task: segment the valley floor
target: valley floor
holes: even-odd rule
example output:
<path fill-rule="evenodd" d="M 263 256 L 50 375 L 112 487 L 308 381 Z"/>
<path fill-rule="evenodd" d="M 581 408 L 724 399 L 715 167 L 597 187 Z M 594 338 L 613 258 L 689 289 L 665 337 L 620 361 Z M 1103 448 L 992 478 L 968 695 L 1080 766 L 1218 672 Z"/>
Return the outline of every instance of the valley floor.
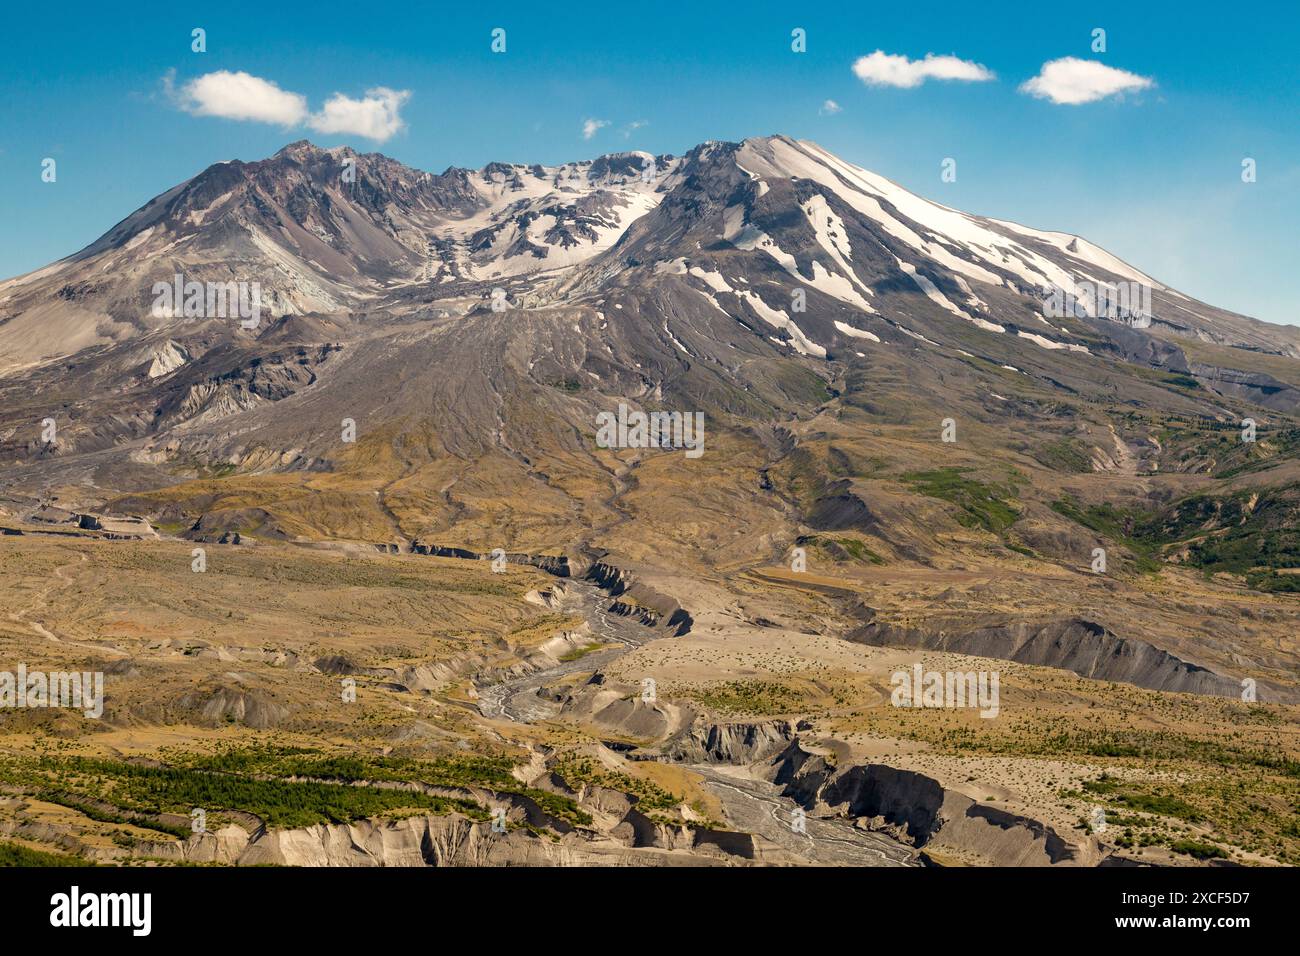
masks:
<path fill-rule="evenodd" d="M 1300 709 L 1089 680 L 1063 670 L 848 640 L 854 624 L 824 587 L 779 594 L 758 574 L 723 585 L 697 576 L 647 575 L 653 593 L 671 593 L 692 615 L 686 634 L 644 617 L 632 596 L 513 562 L 496 574 L 487 561 L 380 553 L 370 546 L 314 548 L 263 542 L 208 546 L 206 570 L 193 571 L 192 541 L 122 541 L 31 533 L 0 538 L 0 650 L 9 669 L 101 671 L 106 685 L 102 718 L 56 708 L 0 708 L 0 838 L 20 847 L 105 862 L 619 864 L 944 865 L 1095 864 L 1109 858 L 1178 865 L 1215 860 L 1264 865 L 1299 862 Z M 995 720 L 969 710 L 891 707 L 892 676 L 920 662 L 927 671 L 999 671 L 1002 692 Z M 204 833 L 192 832 L 195 809 L 205 812 Z"/>

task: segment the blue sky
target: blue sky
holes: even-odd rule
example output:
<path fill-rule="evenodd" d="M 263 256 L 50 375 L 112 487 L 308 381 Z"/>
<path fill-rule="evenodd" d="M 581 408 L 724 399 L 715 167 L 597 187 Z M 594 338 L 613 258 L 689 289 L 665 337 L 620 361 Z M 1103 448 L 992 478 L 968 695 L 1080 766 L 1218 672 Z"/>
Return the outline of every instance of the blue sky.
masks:
<path fill-rule="evenodd" d="M 779 132 L 812 140 L 929 198 L 969 211 L 1084 235 L 1159 279 L 1203 300 L 1275 322 L 1300 322 L 1300 5 L 1256 3 L 1230 11 L 1208 3 L 986 3 L 974 3 L 730 4 L 493 4 L 478 11 L 448 4 L 315 3 L 286 9 L 274 3 L 132 4 L 117 13 L 98 3 L 11 5 L 0 40 L 0 277 L 27 272 L 84 246 L 152 197 L 220 159 L 261 159 L 296 138 L 377 150 L 421 169 L 482 165 L 492 160 L 555 163 L 628 148 L 679 154 L 697 142 Z M 222 71 L 248 74 L 285 90 L 300 118 L 288 124 L 207 116 L 190 82 Z M 1073 106 L 1019 90 L 1049 62 L 1068 57 L 1090 60 L 1152 81 L 1147 87 Z M 870 85 L 854 74 L 854 62 L 877 51 L 904 58 L 904 73 L 928 54 L 951 56 L 992 79 L 929 79 L 914 86 Z M 410 94 L 395 101 L 402 128 L 395 132 L 355 119 L 374 116 L 374 89 Z M 207 53 L 190 51 L 194 27 L 206 29 Z M 491 30 L 506 29 L 506 53 L 491 52 Z M 41 162 L 56 159 L 57 182 L 41 182 Z M 791 51 L 793 28 L 806 30 L 807 52 Z M 944 158 L 957 160 L 955 183 L 939 178 Z M 1242 183 L 1241 162 L 1256 161 L 1257 182 Z M 1106 30 L 1106 52 L 1092 52 L 1093 29 Z M 321 131 L 350 125 L 373 135 Z M 606 122 L 584 138 L 586 120 Z"/>

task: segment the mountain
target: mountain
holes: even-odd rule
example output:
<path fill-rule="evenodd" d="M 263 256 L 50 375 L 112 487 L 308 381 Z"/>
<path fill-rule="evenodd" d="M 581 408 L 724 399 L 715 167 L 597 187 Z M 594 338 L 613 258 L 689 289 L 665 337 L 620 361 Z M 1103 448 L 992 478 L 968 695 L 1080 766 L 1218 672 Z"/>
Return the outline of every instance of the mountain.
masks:
<path fill-rule="evenodd" d="M 499 163 L 431 175 L 379 155 L 293 143 L 263 162 L 217 164 L 154 199 L 77 254 L 0 285 L 0 632 L 10 660 L 104 677 L 96 719 L 67 708 L 0 708 L 8 763 L 0 831 L 85 859 L 325 865 L 428 864 L 1024 865 L 1296 863 L 1295 770 L 1300 691 L 1300 339 L 1295 328 L 1268 325 L 1189 298 L 1084 239 L 960 212 L 917 196 L 812 144 L 776 136 L 698 146 L 681 156 L 622 153 L 556 167 Z M 973 697 L 930 700 L 931 680 Z M 191 832 L 194 807 L 211 832 Z"/>
<path fill-rule="evenodd" d="M 182 273 L 195 281 L 257 281 L 263 305 L 271 315 L 335 312 L 370 305 L 408 286 L 432 287 L 558 268 L 608 247 L 654 201 L 651 189 L 637 178 L 641 164 L 655 162 L 648 154 L 626 154 L 552 168 L 492 164 L 479 171 L 451 169 L 440 175 L 415 171 L 378 154 L 360 155 L 346 147 L 323 151 L 304 141 L 289 145 L 265 162 L 221 162 L 152 200 L 85 249 L 52 266 L 0 285 L 4 311 L 4 366 L 54 357 L 85 346 L 121 341 L 169 324 L 150 314 L 152 284 Z"/>
<path fill-rule="evenodd" d="M 426 174 L 379 155 L 293 143 L 265 161 L 220 163 L 155 198 L 77 254 L 0 286 L 0 499 L 25 514 L 42 502 L 144 515 L 168 532 L 203 540 L 238 532 L 244 540 L 387 542 L 609 558 L 670 592 L 683 573 L 740 588 L 732 575 L 787 561 L 791 547 L 811 548 L 823 570 L 857 581 L 864 640 L 958 648 L 1164 688 L 1226 693 L 1248 672 L 1280 696 L 1293 692 L 1294 656 L 1272 650 L 1248 616 L 1216 625 L 1223 606 L 1288 601 L 1299 563 L 1300 333 L 1195 301 L 1082 238 L 972 215 L 926 200 L 811 143 L 777 136 L 699 145 L 680 157 L 625 152 L 556 167 L 504 164 Z M 619 407 L 702 416 L 706 454 L 601 447 L 597 423 Z M 156 306 L 180 275 L 184 282 L 257 286 L 257 322 Z M 1110 553 L 1110 574 L 1080 577 L 1098 546 Z M 1061 650 L 1078 636 L 1095 656 L 1083 661 Z M 1122 291 L 1115 309 L 1093 292 Z M 886 571 L 913 583 L 887 588 Z M 1242 442 L 1244 418 L 1259 431 Z"/>
<path fill-rule="evenodd" d="M 688 275 L 684 265 L 708 274 L 722 252 L 730 265 L 765 273 L 780 267 L 773 281 L 803 285 L 824 307 L 812 311 L 816 334 L 799 348 L 813 355 L 862 335 L 838 330 L 826 313 L 881 315 L 887 328 L 896 328 L 919 292 L 944 311 L 988 330 L 1044 338 L 1043 348 L 1080 346 L 1041 317 L 1041 290 L 1052 285 L 1073 293 L 1076 282 L 1137 282 L 1153 288 L 1156 332 L 1296 357 L 1300 340 L 1294 329 L 1265 325 L 1191 301 L 1081 238 L 968 215 L 922 199 L 811 144 L 776 136 L 736 144 L 706 143 L 682 158 L 626 152 L 557 167 L 495 163 L 477 171 L 451 168 L 440 175 L 416 171 L 378 154 L 359 155 L 347 147 L 323 151 L 301 140 L 265 161 L 219 163 L 152 200 L 85 249 L 44 269 L 0 284 L 0 360 L 8 367 L 69 354 L 81 347 L 118 341 L 167 325 L 150 314 L 151 286 L 180 272 L 197 281 L 258 281 L 263 305 L 272 316 L 406 307 L 475 292 L 480 283 L 526 279 L 531 284 L 577 270 L 567 288 L 590 291 L 620 272 L 653 263 L 658 273 Z M 792 342 L 804 335 L 797 323 L 773 318 Z"/>

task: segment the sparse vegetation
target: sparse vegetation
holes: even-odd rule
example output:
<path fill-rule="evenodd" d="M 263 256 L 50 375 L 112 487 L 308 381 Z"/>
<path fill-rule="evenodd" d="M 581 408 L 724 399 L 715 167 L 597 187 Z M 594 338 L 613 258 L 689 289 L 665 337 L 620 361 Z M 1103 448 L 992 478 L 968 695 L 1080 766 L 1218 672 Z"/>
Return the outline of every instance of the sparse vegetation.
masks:
<path fill-rule="evenodd" d="M 634 796 L 637 800 L 637 808 L 643 812 L 658 810 L 672 810 L 683 802 L 683 798 L 659 786 L 652 781 L 600 767 L 590 757 L 569 755 L 555 762 L 553 768 L 572 788 L 583 784 L 610 788 Z"/>
<path fill-rule="evenodd" d="M 983 529 L 995 534 L 1001 534 L 1019 518 L 1019 511 L 1005 499 L 1013 494 L 1011 487 L 991 485 L 966 476 L 966 469 L 947 467 L 936 470 L 904 474 L 902 480 L 918 492 L 927 496 L 948 501 L 958 506 L 960 510 L 957 520 L 966 527 Z"/>
<path fill-rule="evenodd" d="M 1089 473 L 1092 469 L 1092 458 L 1086 445 L 1077 439 L 1067 436 L 1041 445 L 1032 452 L 1034 458 L 1046 467 L 1059 472 L 1079 474 Z"/>
<path fill-rule="evenodd" d="M 1180 839 L 1171 843 L 1170 847 L 1174 852 L 1193 856 L 1200 860 L 1228 858 L 1229 854 L 1219 846 L 1208 842 L 1189 839 Z"/>
<path fill-rule="evenodd" d="M 680 688 L 678 694 L 697 700 L 704 706 L 721 713 L 776 716 L 799 711 L 803 697 L 789 686 L 773 681 L 744 680 L 725 682 L 701 688 Z"/>
<path fill-rule="evenodd" d="M 194 806 L 214 810 L 238 810 L 252 813 L 273 828 L 301 827 L 319 823 L 349 823 L 362 818 L 382 816 L 402 809 L 436 813 L 460 812 L 474 819 L 487 819 L 487 812 L 474 801 L 406 790 L 336 784 L 297 780 L 265 779 L 190 767 L 153 767 L 108 760 L 70 758 L 59 765 L 58 774 L 77 781 L 79 789 L 123 809 L 120 822 L 135 822 L 139 814 L 171 812 L 188 815 Z"/>
<path fill-rule="evenodd" d="M 72 856 L 35 850 L 19 844 L 10 842 L 0 842 L 0 867 L 73 867 L 94 866 L 91 862 Z"/>
<path fill-rule="evenodd" d="M 1083 506 L 1069 497 L 1055 501 L 1052 507 L 1059 513 L 1107 537 L 1120 542 L 1136 555 L 1140 569 L 1155 570 L 1161 557 L 1167 558 L 1178 547 L 1180 563 L 1211 573 L 1225 572 L 1241 576 L 1256 590 L 1287 592 L 1300 590 L 1296 576 L 1277 572 L 1300 567 L 1300 485 L 1258 492 L 1238 492 L 1224 496 L 1196 495 L 1185 497 L 1154 513 L 1131 511 L 1104 504 Z"/>

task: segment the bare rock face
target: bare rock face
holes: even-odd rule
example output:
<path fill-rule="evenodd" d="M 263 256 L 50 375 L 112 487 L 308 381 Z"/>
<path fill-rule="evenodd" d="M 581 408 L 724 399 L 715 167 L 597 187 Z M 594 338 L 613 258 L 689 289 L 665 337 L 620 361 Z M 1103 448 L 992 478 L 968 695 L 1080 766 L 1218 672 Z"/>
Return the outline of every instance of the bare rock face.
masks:
<path fill-rule="evenodd" d="M 824 758 L 803 749 L 796 740 L 772 762 L 774 782 L 784 787 L 787 794 L 805 807 L 840 812 L 858 819 L 860 824 L 887 831 L 917 847 L 950 859 L 996 866 L 1034 866 L 1093 863 L 1093 847 L 1071 844 L 1044 823 L 985 804 L 941 786 L 936 780 L 922 774 L 878 764 L 856 765 L 845 768 L 833 768 Z"/>
<path fill-rule="evenodd" d="M 660 699 L 648 700 L 643 698 L 639 686 L 609 684 L 601 674 L 597 674 L 574 690 L 556 691 L 541 691 L 559 702 L 561 715 L 568 719 L 591 723 L 606 732 L 648 741 L 658 741 L 676 733 L 692 716 L 680 707 Z"/>
<path fill-rule="evenodd" d="M 1148 689 L 1239 697 L 1241 682 L 1181 659 L 1145 641 L 1120 637 L 1096 622 L 1079 619 L 1066 619 L 1041 622 L 1018 621 L 956 633 L 897 627 L 873 621 L 853 632 L 849 639 L 877 646 L 917 647 L 1065 669 L 1088 678 L 1129 683 Z"/>
<path fill-rule="evenodd" d="M 690 763 L 750 764 L 766 759 L 786 748 L 795 737 L 791 723 L 782 720 L 754 722 L 716 723 L 697 720 L 686 734 L 674 742 L 668 752 L 670 759 Z"/>
<path fill-rule="evenodd" d="M 561 606 L 567 590 L 561 582 L 550 587 L 530 590 L 525 596 L 525 601 L 553 610 Z"/>
<path fill-rule="evenodd" d="M 584 576 L 616 599 L 609 607 L 613 613 L 633 617 L 649 627 L 662 626 L 677 636 L 689 633 L 694 622 L 692 615 L 673 598 L 639 581 L 635 573 L 606 556 L 589 564 Z"/>
<path fill-rule="evenodd" d="M 204 723 L 217 725 L 228 722 L 240 723 L 259 730 L 272 728 L 284 722 L 290 714 L 289 708 L 279 703 L 268 693 L 262 690 L 220 685 L 197 690 L 186 694 L 177 701 L 181 707 L 192 714 L 194 719 Z"/>
<path fill-rule="evenodd" d="M 453 814 L 445 816 L 423 815 L 388 821 L 362 821 L 346 825 L 319 825 L 296 829 L 249 832 L 234 825 L 181 842 L 141 846 L 138 853 L 170 860 L 232 864 L 330 867 L 517 866 L 597 865 L 620 866 L 721 865 L 743 863 L 757 856 L 749 835 L 658 826 L 639 816 L 643 838 L 632 835 L 638 825 L 629 822 L 612 836 L 572 833 L 553 841 L 519 828 L 497 834 L 487 825 Z"/>

